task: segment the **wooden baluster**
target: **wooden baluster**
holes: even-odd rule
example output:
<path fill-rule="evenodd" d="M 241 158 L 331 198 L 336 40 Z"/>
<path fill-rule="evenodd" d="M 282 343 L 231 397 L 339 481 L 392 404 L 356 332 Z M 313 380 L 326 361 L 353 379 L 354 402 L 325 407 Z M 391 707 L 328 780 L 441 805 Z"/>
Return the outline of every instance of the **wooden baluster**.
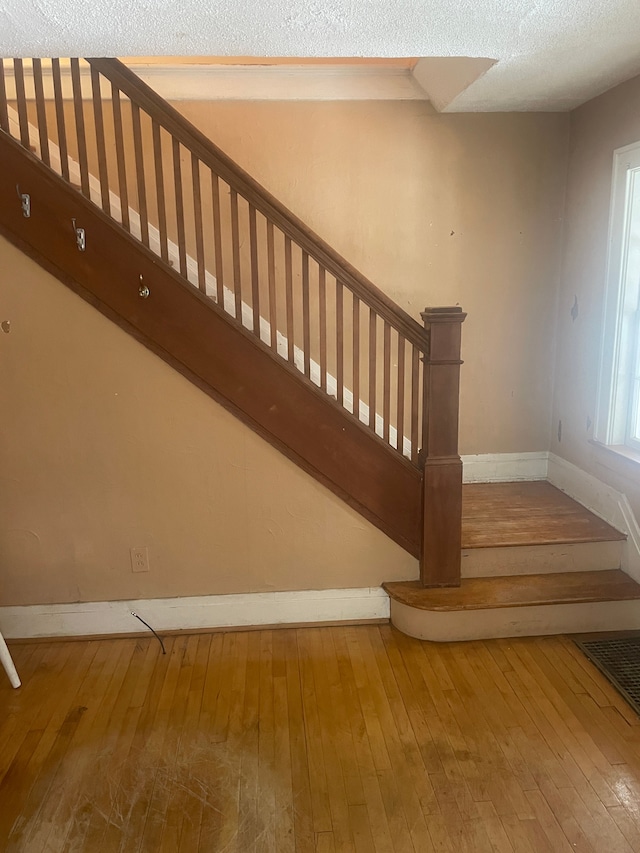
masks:
<path fill-rule="evenodd" d="M 49 142 L 47 125 L 46 108 L 43 83 L 41 58 L 33 58 L 32 63 L 34 83 L 34 88 L 40 147 L 40 157 L 44 164 L 50 167 L 50 161 Z"/>
<path fill-rule="evenodd" d="M 238 202 L 237 193 L 232 187 L 230 191 L 231 215 L 232 238 L 233 275 L 234 285 L 235 312 L 235 316 L 239 323 L 243 324 L 242 309 L 241 275 L 240 258 L 239 221 Z"/>
<path fill-rule="evenodd" d="M 112 107 L 114 122 L 114 129 L 118 179 L 118 188 L 120 201 L 122 226 L 130 232 L 130 222 L 127 181 L 122 119 L 120 93 L 119 89 L 112 83 Z"/>
<path fill-rule="evenodd" d="M 370 307 L 369 330 L 369 426 L 375 433 L 376 427 L 376 385 L 377 371 L 376 367 L 377 353 L 377 316 L 373 308 Z"/>
<path fill-rule="evenodd" d="M 260 299 L 259 288 L 258 250 L 256 212 L 255 208 L 250 203 L 249 208 L 249 228 L 250 250 L 250 263 L 252 298 L 253 333 L 260 339 L 260 310 L 259 301 Z"/>
<path fill-rule="evenodd" d="M 96 140 L 98 159 L 98 167 L 101 195 L 101 202 L 102 208 L 109 216 L 111 211 L 110 206 L 109 184 L 106 151 L 104 125 L 101 94 L 100 74 L 91 66 L 91 74 L 92 94 Z"/>
<path fill-rule="evenodd" d="M 90 199 L 90 189 L 87 148 L 82 90 L 79 61 L 76 57 L 75 59 L 71 59 L 71 73 L 73 97 L 74 111 L 78 152 L 78 159 L 80 174 L 81 191 L 84 196 Z"/>
<path fill-rule="evenodd" d="M 152 134 L 154 158 L 154 167 L 156 183 L 156 195 L 158 215 L 158 226 L 161 258 L 165 263 L 169 264 L 166 203 L 164 181 L 162 149 L 161 129 L 158 123 L 152 119 Z"/>
<path fill-rule="evenodd" d="M 390 433 L 390 409 L 391 387 L 391 327 L 385 319 L 383 326 L 383 437 L 385 442 L 389 443 Z"/>
<path fill-rule="evenodd" d="M 63 94 L 59 59 L 53 58 L 51 61 L 56 120 L 58 143 L 62 176 L 66 181 L 70 181 L 69 164 Z"/>
<path fill-rule="evenodd" d="M 16 95 L 16 99 L 19 122 L 20 142 L 27 150 L 31 150 L 29 131 L 29 127 L 26 98 L 23 61 L 18 58 L 14 60 L 14 76 Z"/>
<path fill-rule="evenodd" d="M 302 251 L 302 301 L 303 323 L 303 355 L 304 375 L 310 377 L 310 304 L 309 281 L 309 257 L 307 253 Z"/>
<path fill-rule="evenodd" d="M 186 231 L 185 229 L 184 206 L 180 150 L 180 143 L 174 136 L 172 139 L 173 161 L 174 181 L 178 250 L 179 260 L 179 268 L 180 274 L 187 279 Z"/>
<path fill-rule="evenodd" d="M 133 136 L 134 138 L 134 153 L 136 169 L 136 174 L 138 198 L 138 210 L 140 222 L 141 240 L 145 246 L 149 247 L 149 228 L 147 204 L 145 180 L 140 111 L 139 107 L 135 103 L 131 102 Z"/>
<path fill-rule="evenodd" d="M 195 232 L 198 284 L 199 290 L 206 295 L 206 267 L 205 263 L 203 230 L 202 213 L 201 190 L 199 166 L 199 160 L 192 152 L 191 159 L 194 214 L 194 226 Z"/>
<path fill-rule="evenodd" d="M 267 252 L 268 274 L 269 304 L 270 341 L 270 345 L 277 353 L 277 315 L 276 292 L 275 261 L 274 232 L 274 227 L 272 222 L 267 220 Z"/>
<path fill-rule="evenodd" d="M 292 261 L 292 254 L 291 239 L 285 234 L 285 290 L 286 312 L 287 348 L 287 358 L 290 363 L 294 364 L 294 326 L 293 303 Z"/>
<path fill-rule="evenodd" d="M 359 403 L 360 395 L 360 299 L 353 293 L 353 341 L 352 364 L 352 412 L 359 421 L 360 411 Z"/>
<path fill-rule="evenodd" d="M 419 424 L 420 363 L 419 359 L 420 353 L 414 343 L 411 346 L 412 355 L 411 372 L 411 459 L 414 464 L 418 464 L 419 453 L 420 449 L 419 444 L 420 437 Z"/>
<path fill-rule="evenodd" d="M 320 266 L 319 271 L 319 331 L 320 371 L 320 386 L 322 391 L 327 392 L 327 330 L 326 307 L 326 271 L 324 267 Z"/>
<path fill-rule="evenodd" d="M 0 57 L 0 129 L 9 134 L 9 123 L 7 101 L 4 66 L 4 62 Z"/>
<path fill-rule="evenodd" d="M 399 332 L 398 337 L 398 356 L 397 379 L 397 441 L 396 446 L 398 451 L 402 456 L 404 453 L 404 419 L 405 397 L 405 339 Z"/>
<path fill-rule="evenodd" d="M 423 586 L 455 586 L 460 584 L 462 496 L 462 463 L 458 451 L 459 385 L 460 374 L 461 327 L 466 315 L 457 307 L 424 310 L 422 314 L 428 341 L 424 359 L 423 380 L 423 426 L 422 457 L 424 465 L 423 476 L 423 526 L 420 565 L 420 575 Z"/>
<path fill-rule="evenodd" d="M 219 178 L 212 170 L 211 177 L 213 215 L 214 245 L 215 257 L 216 291 L 218 305 L 225 310 L 224 297 L 223 263 L 220 201 Z"/>
<path fill-rule="evenodd" d="M 337 393 L 337 400 L 340 405 L 344 405 L 344 322 L 343 299 L 343 283 L 338 279 L 336 279 L 336 371 Z"/>

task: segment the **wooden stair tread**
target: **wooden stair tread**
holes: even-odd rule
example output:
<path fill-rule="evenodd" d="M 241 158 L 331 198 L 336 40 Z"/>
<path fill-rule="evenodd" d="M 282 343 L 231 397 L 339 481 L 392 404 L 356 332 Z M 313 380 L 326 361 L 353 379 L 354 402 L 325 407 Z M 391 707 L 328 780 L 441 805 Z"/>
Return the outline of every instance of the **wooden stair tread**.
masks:
<path fill-rule="evenodd" d="M 384 583 L 383 587 L 390 597 L 398 602 L 417 609 L 439 611 L 477 610 L 498 608 L 640 599 L 640 585 L 621 570 L 570 572 L 564 573 L 472 578 L 462 580 L 460 587 L 425 589 L 416 581 Z"/>
<path fill-rule="evenodd" d="M 513 483 L 467 484 L 463 487 L 462 535 L 462 549 L 576 543 L 625 540 L 626 536 L 546 481 Z"/>

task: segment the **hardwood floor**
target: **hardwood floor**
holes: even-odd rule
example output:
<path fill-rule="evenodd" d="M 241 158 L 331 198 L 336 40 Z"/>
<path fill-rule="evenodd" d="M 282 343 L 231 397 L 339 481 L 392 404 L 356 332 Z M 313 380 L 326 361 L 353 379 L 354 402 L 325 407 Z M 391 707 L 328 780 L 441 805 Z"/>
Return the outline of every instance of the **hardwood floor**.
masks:
<path fill-rule="evenodd" d="M 548 482 L 542 481 L 527 482 L 466 484 L 463 488 L 462 533 L 462 545 L 463 549 L 604 541 L 624 540 L 625 536 Z"/>
<path fill-rule="evenodd" d="M 640 720 L 566 637 L 435 645 L 412 640 L 386 625 L 207 634 L 167 638 L 165 657 L 155 639 L 12 645 L 12 650 L 25 687 L 15 692 L 0 678 L 0 850 L 40 853 L 60 851 L 157 851 L 217 853 L 415 851 L 554 853 L 561 851 L 624 853 L 640 850 Z"/>

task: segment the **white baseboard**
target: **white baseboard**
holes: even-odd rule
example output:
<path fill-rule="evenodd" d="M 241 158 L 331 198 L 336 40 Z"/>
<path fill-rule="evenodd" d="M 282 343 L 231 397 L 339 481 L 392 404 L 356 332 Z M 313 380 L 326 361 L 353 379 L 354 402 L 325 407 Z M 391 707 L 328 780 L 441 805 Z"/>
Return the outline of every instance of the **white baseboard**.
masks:
<path fill-rule="evenodd" d="M 640 528 L 626 495 L 599 480 L 595 477 L 555 454 L 549 453 L 547 478 L 551 483 L 620 531 L 627 535 L 627 541 L 623 550 L 622 569 L 640 584 Z"/>
<path fill-rule="evenodd" d="M 493 482 L 508 482 L 546 479 L 547 475 L 548 451 L 540 452 L 489 454 L 482 454 L 462 456 L 463 466 L 463 482 L 468 483 Z"/>
<path fill-rule="evenodd" d="M 207 629 L 300 623 L 337 622 L 389 618 L 389 598 L 380 587 L 367 588 L 314 590 L 219 595 L 141 600 L 126 600 L 61 604 L 0 607 L 0 630 L 6 639 L 114 634 L 123 634 L 147 630 L 130 612 L 134 611 L 157 631 Z"/>

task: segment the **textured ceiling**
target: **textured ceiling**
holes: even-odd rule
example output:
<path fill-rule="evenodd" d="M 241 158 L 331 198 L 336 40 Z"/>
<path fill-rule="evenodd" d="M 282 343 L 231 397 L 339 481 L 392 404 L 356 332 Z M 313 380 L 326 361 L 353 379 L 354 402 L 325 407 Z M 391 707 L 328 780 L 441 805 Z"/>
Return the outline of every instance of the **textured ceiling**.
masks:
<path fill-rule="evenodd" d="M 448 110 L 567 109 L 640 72 L 640 0 L 180 0 L 0 0 L 0 56 L 178 55 L 436 57 L 481 57 L 497 59 L 496 64 L 452 101 Z"/>

